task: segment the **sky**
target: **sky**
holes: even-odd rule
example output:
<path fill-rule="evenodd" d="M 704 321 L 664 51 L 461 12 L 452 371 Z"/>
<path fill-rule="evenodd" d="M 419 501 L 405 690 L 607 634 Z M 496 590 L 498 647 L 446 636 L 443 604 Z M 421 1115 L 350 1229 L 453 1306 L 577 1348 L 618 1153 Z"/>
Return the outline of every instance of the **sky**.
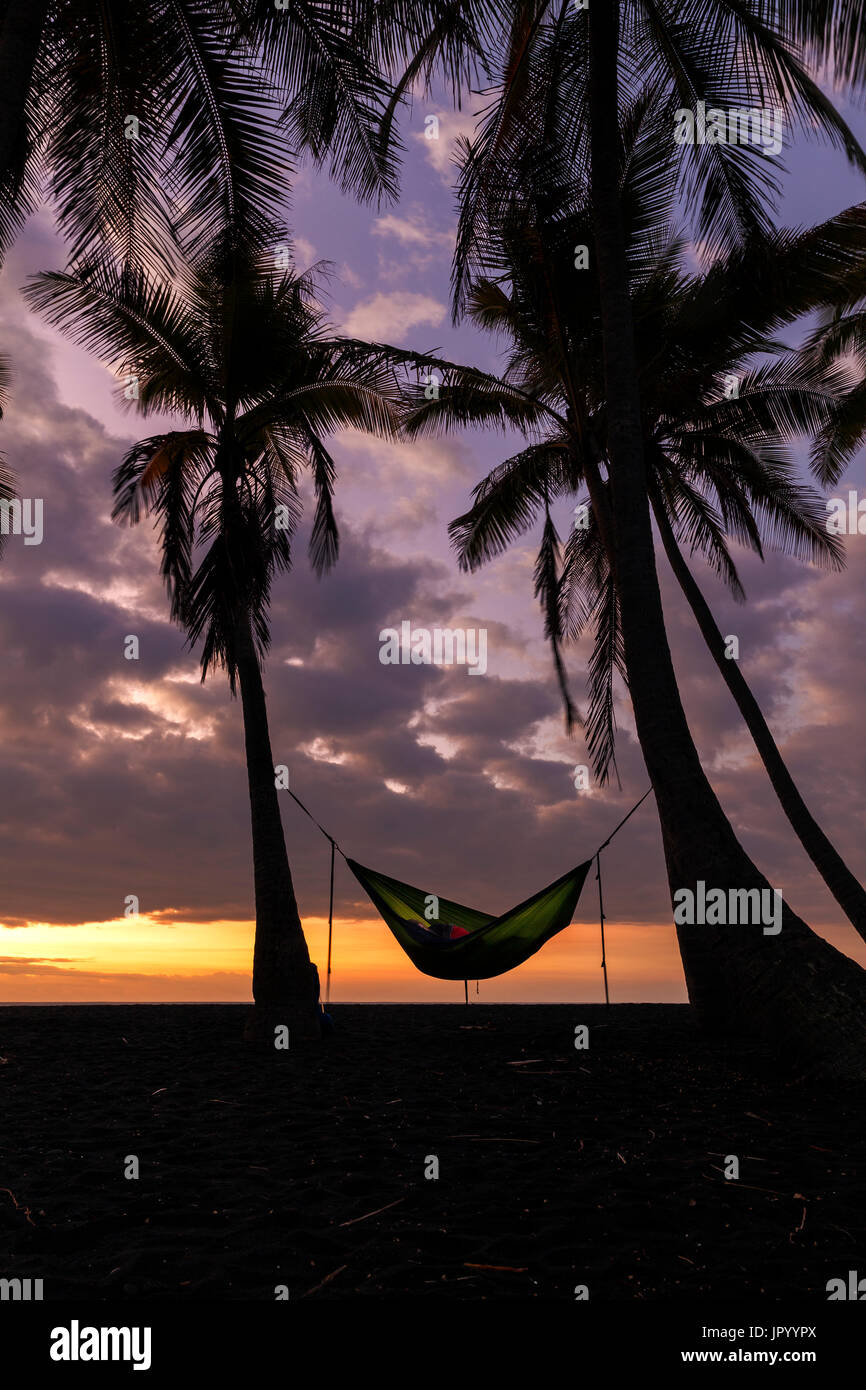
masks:
<path fill-rule="evenodd" d="M 119 408 L 116 378 L 29 313 L 18 291 L 29 274 L 65 264 L 49 211 L 31 219 L 0 276 L 0 341 L 13 362 L 12 400 L 0 427 L 0 448 L 18 475 L 21 496 L 44 499 L 44 539 L 37 547 L 10 536 L 0 567 L 0 1002 L 249 1001 L 253 939 L 251 848 L 240 708 L 219 673 L 201 685 L 197 657 L 169 621 L 151 523 L 123 530 L 110 522 L 110 473 L 131 444 L 156 428 Z M 533 535 L 474 576 L 460 574 L 448 545 L 447 523 L 467 508 L 472 486 L 514 449 L 512 440 L 476 431 L 438 441 L 386 444 L 348 431 L 333 440 L 342 553 L 335 571 L 319 581 L 306 565 L 306 529 L 297 537 L 294 570 L 275 584 L 266 684 L 275 762 L 289 766 L 292 788 L 352 858 L 430 890 L 497 914 L 590 856 L 649 785 L 626 697 L 617 699 L 619 786 L 575 791 L 574 768 L 589 761 L 580 731 L 569 741 L 532 591 Z M 861 714 L 866 667 L 861 601 L 866 581 L 866 536 L 847 536 L 847 570 L 833 575 L 778 556 L 740 558 L 749 601 L 738 606 L 697 566 L 722 631 L 740 639 L 741 664 L 811 810 L 861 881 L 866 870 L 866 753 Z M 359 207 L 308 166 L 300 168 L 286 197 L 298 265 L 331 261 L 328 313 L 341 331 L 440 353 L 494 371 L 495 343 L 449 321 L 449 272 L 455 224 L 451 150 L 473 118 L 430 101 L 417 101 L 404 127 L 407 152 L 400 202 L 379 210 Z M 866 949 L 821 882 L 784 817 L 730 697 L 661 558 L 659 568 L 669 634 L 689 720 L 707 773 L 746 850 L 799 914 L 843 951 L 866 963 Z M 611 1000 L 686 1001 L 655 810 L 651 797 L 603 855 Z M 463 988 L 416 973 L 338 858 L 332 999 L 455 1002 Z M 572 925 L 517 971 L 480 985 L 481 1002 L 602 1000 L 596 884 L 589 876 Z M 798 144 L 789 151 L 780 220 L 806 226 L 864 198 L 862 181 L 826 146 Z M 284 792 L 282 819 L 309 949 L 324 978 L 330 850 Z M 416 627 L 485 628 L 488 671 L 381 664 L 379 632 L 406 620 Z M 580 643 L 567 654 L 573 692 L 582 697 L 587 648 Z M 834 495 L 865 486 L 862 454 Z M 425 116 L 439 116 L 439 140 L 425 139 Z M 139 637 L 139 661 L 123 658 L 128 635 Z M 848 119 L 866 143 L 865 115 L 847 110 Z M 564 502 L 554 517 L 567 533 L 571 507 Z M 123 915 L 131 894 L 140 902 L 138 916 Z"/>

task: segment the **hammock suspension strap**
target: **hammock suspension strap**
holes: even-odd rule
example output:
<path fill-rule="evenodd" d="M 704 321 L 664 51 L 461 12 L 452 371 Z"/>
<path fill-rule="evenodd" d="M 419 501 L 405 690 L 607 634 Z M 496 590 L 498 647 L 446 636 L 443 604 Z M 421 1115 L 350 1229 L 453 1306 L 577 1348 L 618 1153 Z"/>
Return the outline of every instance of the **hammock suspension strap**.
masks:
<path fill-rule="evenodd" d="M 619 831 L 653 790 L 651 786 L 640 800 L 635 804 L 598 849 L 595 854 L 598 888 L 602 960 L 600 964 L 604 979 L 605 1001 L 606 1005 L 610 1006 L 608 979 L 606 961 L 605 934 L 605 924 L 606 916 L 604 911 L 601 868 L 601 852 L 608 846 Z"/>
<path fill-rule="evenodd" d="M 603 901 L 600 851 L 596 855 L 596 877 L 598 885 L 600 924 L 602 957 L 601 966 L 604 976 L 605 1001 L 606 1005 L 610 1005 L 606 959 L 604 929 L 605 917 Z"/>
<path fill-rule="evenodd" d="M 325 1002 L 330 1003 L 330 989 L 332 969 L 332 947 L 335 873 L 335 851 L 339 851 L 345 860 L 345 855 L 335 840 L 314 817 L 296 795 L 289 788 L 289 793 L 300 808 L 314 824 L 330 843 L 331 848 L 330 863 L 330 881 L 327 960 Z"/>
<path fill-rule="evenodd" d="M 331 968 L 332 956 L 333 912 L 334 904 L 335 851 L 335 845 L 332 840 L 331 845 L 330 868 L 330 886 L 329 909 L 327 966 L 326 979 L 326 1004 L 330 999 Z"/>

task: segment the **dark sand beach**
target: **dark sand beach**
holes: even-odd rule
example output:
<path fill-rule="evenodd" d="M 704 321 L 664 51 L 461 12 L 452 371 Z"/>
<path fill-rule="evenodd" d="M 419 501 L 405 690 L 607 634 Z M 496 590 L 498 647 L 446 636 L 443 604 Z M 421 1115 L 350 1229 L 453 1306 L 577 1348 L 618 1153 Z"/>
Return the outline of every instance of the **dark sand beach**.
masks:
<path fill-rule="evenodd" d="M 687 1007 L 674 1006 L 333 1006 L 337 1033 L 320 1046 L 296 1052 L 255 1052 L 241 1044 L 244 1007 L 176 1006 L 9 1007 L 1 1010 L 0 1266 L 5 1277 L 42 1278 L 45 1298 L 273 1300 L 275 1285 L 286 1284 L 292 1299 L 412 1298 L 573 1300 L 575 1284 L 586 1284 L 596 1300 L 826 1299 L 825 1281 L 861 1264 L 866 1213 L 866 1139 L 854 1093 L 786 1082 L 770 1054 L 751 1043 L 716 1047 L 694 1030 Z M 740 1181 L 724 1180 L 726 1154 L 740 1156 Z M 590 1050 L 574 1050 L 574 1028 L 590 1025 Z M 141 1161 L 138 1181 L 123 1178 L 124 1160 L 133 1153 Z M 439 1157 L 439 1180 L 424 1179 L 429 1155 Z"/>

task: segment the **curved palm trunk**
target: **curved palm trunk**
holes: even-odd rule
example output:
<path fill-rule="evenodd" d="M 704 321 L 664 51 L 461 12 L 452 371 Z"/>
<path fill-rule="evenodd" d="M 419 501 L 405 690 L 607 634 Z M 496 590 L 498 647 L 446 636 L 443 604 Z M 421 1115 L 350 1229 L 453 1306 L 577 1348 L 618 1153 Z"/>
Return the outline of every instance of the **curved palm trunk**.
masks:
<path fill-rule="evenodd" d="M 809 811 L 781 755 L 760 708 L 737 663 L 725 657 L 725 641 L 700 588 L 682 554 L 663 507 L 653 497 L 652 506 L 667 557 L 675 576 L 690 606 L 712 656 L 735 700 L 762 760 L 781 805 L 801 843 L 836 900 L 862 938 L 866 939 L 866 893 Z"/>
<path fill-rule="evenodd" d="M 603 3 L 590 6 L 591 185 L 602 316 L 605 377 L 609 414 L 610 486 L 616 554 L 612 562 L 619 595 L 628 680 L 639 740 L 655 792 L 672 895 L 679 889 L 697 890 L 698 881 L 722 891 L 770 888 L 739 844 L 703 771 L 683 712 L 665 629 L 655 560 L 643 449 L 637 365 L 619 195 L 618 90 L 619 3 Z M 866 1071 L 866 972 L 812 932 L 785 904 L 780 935 L 765 935 L 761 926 L 678 926 L 678 938 L 690 999 L 705 1026 L 757 1030 L 782 1047 L 786 1056 L 818 1074 L 862 1077 Z"/>
<path fill-rule="evenodd" d="M 4 181 L 24 134 L 23 116 L 27 95 L 31 87 L 35 62 L 46 21 L 49 0 L 8 0 L 0 24 L 0 184 Z"/>
<path fill-rule="evenodd" d="M 263 682 L 248 620 L 241 625 L 237 642 L 237 664 L 242 704 L 252 828 L 256 921 L 253 973 L 253 993 L 259 1017 L 258 1033 L 269 1031 L 272 1022 L 283 1022 L 289 1025 L 291 1037 L 320 1035 L 316 1009 L 319 991 L 317 971 L 311 963 L 299 915 L 284 837 L 274 771 Z"/>

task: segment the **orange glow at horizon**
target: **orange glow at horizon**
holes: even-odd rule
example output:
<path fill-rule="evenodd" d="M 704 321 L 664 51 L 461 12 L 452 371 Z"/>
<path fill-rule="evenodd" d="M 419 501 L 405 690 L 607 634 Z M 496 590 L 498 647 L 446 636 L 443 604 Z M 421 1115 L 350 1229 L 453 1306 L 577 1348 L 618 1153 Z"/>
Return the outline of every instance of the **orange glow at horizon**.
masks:
<path fill-rule="evenodd" d="M 0 1003 L 62 1003 L 251 1002 L 250 980 L 254 923 L 226 920 L 200 923 L 155 921 L 143 914 L 137 918 L 67 925 L 37 923 L 0 931 Z M 379 918 L 340 919 L 334 926 L 331 1001 L 452 1003 L 463 1000 L 463 983 L 435 980 L 416 971 Z M 598 921 L 573 924 L 519 968 L 503 976 L 480 983 L 479 995 L 470 981 L 470 998 L 487 1003 L 604 1002 Z M 687 996 L 673 927 L 610 923 L 605 930 L 611 1002 L 685 1002 Z M 328 924 L 323 917 L 304 919 L 305 934 L 325 992 Z M 827 928 L 821 933 L 866 966 L 864 943 L 851 944 L 842 928 Z"/>
<path fill-rule="evenodd" d="M 37 923 L 0 932 L 0 1003 L 53 1002 L 249 1002 L 254 925 L 251 921 L 167 922 L 143 915 L 104 922 L 64 925 Z M 334 925 L 331 994 L 334 1002 L 453 1002 L 464 995 L 462 983 L 435 980 L 416 971 L 379 918 L 341 919 Z M 488 1002 L 551 1002 L 603 998 L 598 923 L 573 924 L 515 972 L 480 984 L 480 998 Z M 615 925 L 606 932 L 612 997 L 673 1000 L 685 998 L 673 929 Z M 304 920 L 305 935 L 325 991 L 328 919 L 312 917 Z"/>

